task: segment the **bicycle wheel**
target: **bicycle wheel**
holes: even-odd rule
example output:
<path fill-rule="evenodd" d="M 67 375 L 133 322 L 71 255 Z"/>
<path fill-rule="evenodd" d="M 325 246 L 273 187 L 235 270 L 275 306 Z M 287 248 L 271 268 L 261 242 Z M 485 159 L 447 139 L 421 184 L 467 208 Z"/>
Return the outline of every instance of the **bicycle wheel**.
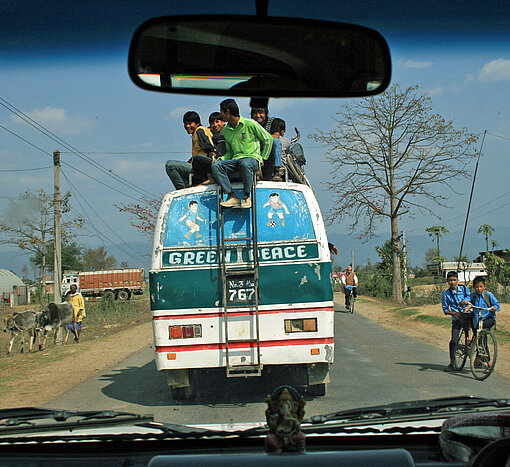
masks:
<path fill-rule="evenodd" d="M 354 297 L 351 297 L 349 306 L 349 310 L 352 315 L 354 313 L 355 301 Z"/>
<path fill-rule="evenodd" d="M 469 351 L 468 343 L 467 340 L 467 336 L 465 332 L 464 328 L 462 328 L 459 335 L 459 338 L 456 352 L 455 353 L 455 366 L 458 371 L 460 371 L 464 368 Z"/>
<path fill-rule="evenodd" d="M 497 342 L 492 332 L 485 330 L 481 330 L 471 344 L 470 353 L 470 361 L 471 371 L 474 377 L 478 380 L 483 380 L 489 377 L 494 370 L 497 358 Z"/>
<path fill-rule="evenodd" d="M 292 156 L 288 155 L 286 161 L 287 168 L 293 182 L 303 184 L 305 184 L 305 180 L 304 180 L 302 171 L 295 161 L 294 160 Z"/>

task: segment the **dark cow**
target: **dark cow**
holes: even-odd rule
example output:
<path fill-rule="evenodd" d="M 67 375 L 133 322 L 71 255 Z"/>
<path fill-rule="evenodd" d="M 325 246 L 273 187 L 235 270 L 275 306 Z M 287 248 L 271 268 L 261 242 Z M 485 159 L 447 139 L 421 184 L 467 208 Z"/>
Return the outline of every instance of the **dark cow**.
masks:
<path fill-rule="evenodd" d="M 64 302 L 59 304 L 51 303 L 48 306 L 48 310 L 43 311 L 38 324 L 40 330 L 44 329 L 44 336 L 41 348 L 44 347 L 47 336 L 47 331 L 53 330 L 55 331 L 54 338 L 54 344 L 56 345 L 58 330 L 61 327 L 65 335 L 64 341 L 66 345 L 67 343 L 69 331 L 67 327 L 69 323 L 73 322 L 75 330 L 76 328 L 74 313 L 74 309 L 71 303 L 67 302 Z M 76 341 L 79 339 L 75 331 L 73 331 Z"/>
<path fill-rule="evenodd" d="M 8 349 L 8 355 L 11 355 L 14 340 L 17 336 L 21 336 L 21 352 L 24 352 L 24 337 L 28 335 L 29 343 L 29 351 L 31 352 L 36 333 L 35 330 L 37 321 L 35 312 L 31 310 L 26 310 L 21 312 L 17 312 L 7 315 L 4 319 L 4 327 L 3 332 L 11 332 Z"/>

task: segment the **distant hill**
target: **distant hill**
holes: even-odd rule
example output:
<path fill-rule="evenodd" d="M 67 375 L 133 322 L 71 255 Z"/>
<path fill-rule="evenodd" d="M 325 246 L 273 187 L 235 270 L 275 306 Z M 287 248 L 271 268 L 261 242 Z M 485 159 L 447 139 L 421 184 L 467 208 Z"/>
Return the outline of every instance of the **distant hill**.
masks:
<path fill-rule="evenodd" d="M 355 264 L 366 264 L 370 260 L 372 264 L 378 262 L 380 259 L 375 249 L 376 246 L 381 245 L 391 237 L 388 233 L 372 239 L 365 243 L 348 234 L 333 233 L 328 234 L 329 241 L 335 244 L 339 250 L 339 255 L 333 259 L 337 265 L 344 267 L 351 262 L 351 252 L 354 251 L 355 259 Z M 423 266 L 426 249 L 435 248 L 435 241 L 425 233 L 420 235 L 412 234 L 406 234 L 406 240 L 409 262 L 411 266 Z M 480 251 L 485 250 L 485 241 L 482 235 L 477 233 L 477 229 L 467 231 L 463 249 L 463 254 L 470 260 L 475 259 Z M 459 254 L 462 231 L 450 233 L 440 239 L 441 255 L 452 261 Z M 510 248 L 510 227 L 497 227 L 493 238 L 500 244 L 500 248 Z"/>
<path fill-rule="evenodd" d="M 353 235 L 331 232 L 327 235 L 330 242 L 334 243 L 339 249 L 339 255 L 334 258 L 335 264 L 344 267 L 351 262 L 351 252 L 354 251 L 355 257 L 355 264 L 366 264 L 369 260 L 373 263 L 379 262 L 379 257 L 375 249 L 376 246 L 381 245 L 390 237 L 389 233 L 378 236 L 365 243 L 357 239 Z M 130 267 L 143 267 L 148 272 L 150 265 L 150 255 L 153 242 L 149 239 L 126 243 L 121 250 L 113 246 L 106 246 L 105 249 L 118 260 L 118 265 L 125 260 Z M 406 234 L 406 240 L 410 266 L 423 266 L 426 249 L 435 248 L 434 240 L 425 233 L 420 235 L 412 234 Z M 32 277 L 32 272 L 29 261 L 30 255 L 21 255 L 19 249 L 12 249 L 2 246 L 0 253 L 0 268 L 8 269 L 21 277 L 21 270 L 24 264 L 28 265 Z M 462 231 L 457 231 L 448 234 L 440 240 L 441 253 L 449 260 L 453 260 L 459 253 Z M 467 232 L 463 253 L 471 260 L 477 257 L 479 252 L 483 250 L 485 246 L 483 236 L 479 234 L 474 229 Z M 496 227 L 494 238 L 500 244 L 500 248 L 510 248 L 510 228 L 504 227 Z M 130 251 L 134 250 L 147 255 L 145 259 L 139 257 L 133 253 L 136 259 L 127 254 L 125 250 Z M 98 244 L 85 245 L 90 248 L 98 248 Z"/>
<path fill-rule="evenodd" d="M 147 274 L 150 267 L 150 255 L 152 247 L 152 241 L 148 239 L 146 241 L 132 242 L 124 244 L 121 250 L 114 246 L 104 246 L 109 255 L 113 255 L 118 260 L 118 266 L 122 262 L 127 262 L 130 267 L 144 267 Z M 20 249 L 12 249 L 2 245 L 2 250 L 0 250 L 0 268 L 11 270 L 21 278 L 23 265 L 27 264 L 30 272 L 30 278 L 33 278 L 33 271 L 29 260 L 32 254 L 20 254 Z M 92 244 L 86 244 L 85 248 L 96 248 L 104 245 Z M 141 257 L 135 253 L 135 251 L 147 256 Z M 132 255 L 126 253 L 128 252 L 132 253 Z M 54 261 L 51 258 L 50 262 Z"/>

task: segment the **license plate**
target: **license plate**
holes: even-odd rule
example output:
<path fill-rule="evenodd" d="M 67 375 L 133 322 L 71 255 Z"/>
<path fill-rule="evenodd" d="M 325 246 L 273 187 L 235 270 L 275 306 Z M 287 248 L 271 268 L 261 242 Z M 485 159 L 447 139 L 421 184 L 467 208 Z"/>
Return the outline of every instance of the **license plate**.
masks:
<path fill-rule="evenodd" d="M 245 276 L 236 276 L 236 277 L 227 279 L 227 305 L 248 305 L 255 304 L 255 283 L 253 275 L 247 275 Z"/>

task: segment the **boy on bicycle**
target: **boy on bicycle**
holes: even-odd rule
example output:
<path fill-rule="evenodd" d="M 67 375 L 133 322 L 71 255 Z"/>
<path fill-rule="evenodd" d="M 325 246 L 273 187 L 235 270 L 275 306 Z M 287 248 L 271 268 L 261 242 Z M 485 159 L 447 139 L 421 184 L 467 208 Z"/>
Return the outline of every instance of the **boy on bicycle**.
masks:
<path fill-rule="evenodd" d="M 467 286 L 458 285 L 458 274 L 454 271 L 450 271 L 447 275 L 447 281 L 449 285 L 449 289 L 444 292 L 442 298 L 442 306 L 444 314 L 452 316 L 452 324 L 451 339 L 449 343 L 449 348 L 450 364 L 443 370 L 449 372 L 456 371 L 455 358 L 460 332 L 463 327 L 467 333 L 469 328 L 469 320 L 464 319 L 461 313 L 464 307 L 469 304 L 470 292 Z"/>
<path fill-rule="evenodd" d="M 500 304 L 492 292 L 486 290 L 485 278 L 482 276 L 477 276 L 473 281 L 473 285 L 475 292 L 470 295 L 468 308 L 466 306 L 466 311 L 473 306 L 483 308 L 488 308 L 488 310 L 481 310 L 481 318 L 483 322 L 483 329 L 491 329 L 496 323 L 496 316 L 495 312 L 500 310 Z M 473 322 L 475 329 L 478 327 L 478 313 L 474 313 Z"/>

